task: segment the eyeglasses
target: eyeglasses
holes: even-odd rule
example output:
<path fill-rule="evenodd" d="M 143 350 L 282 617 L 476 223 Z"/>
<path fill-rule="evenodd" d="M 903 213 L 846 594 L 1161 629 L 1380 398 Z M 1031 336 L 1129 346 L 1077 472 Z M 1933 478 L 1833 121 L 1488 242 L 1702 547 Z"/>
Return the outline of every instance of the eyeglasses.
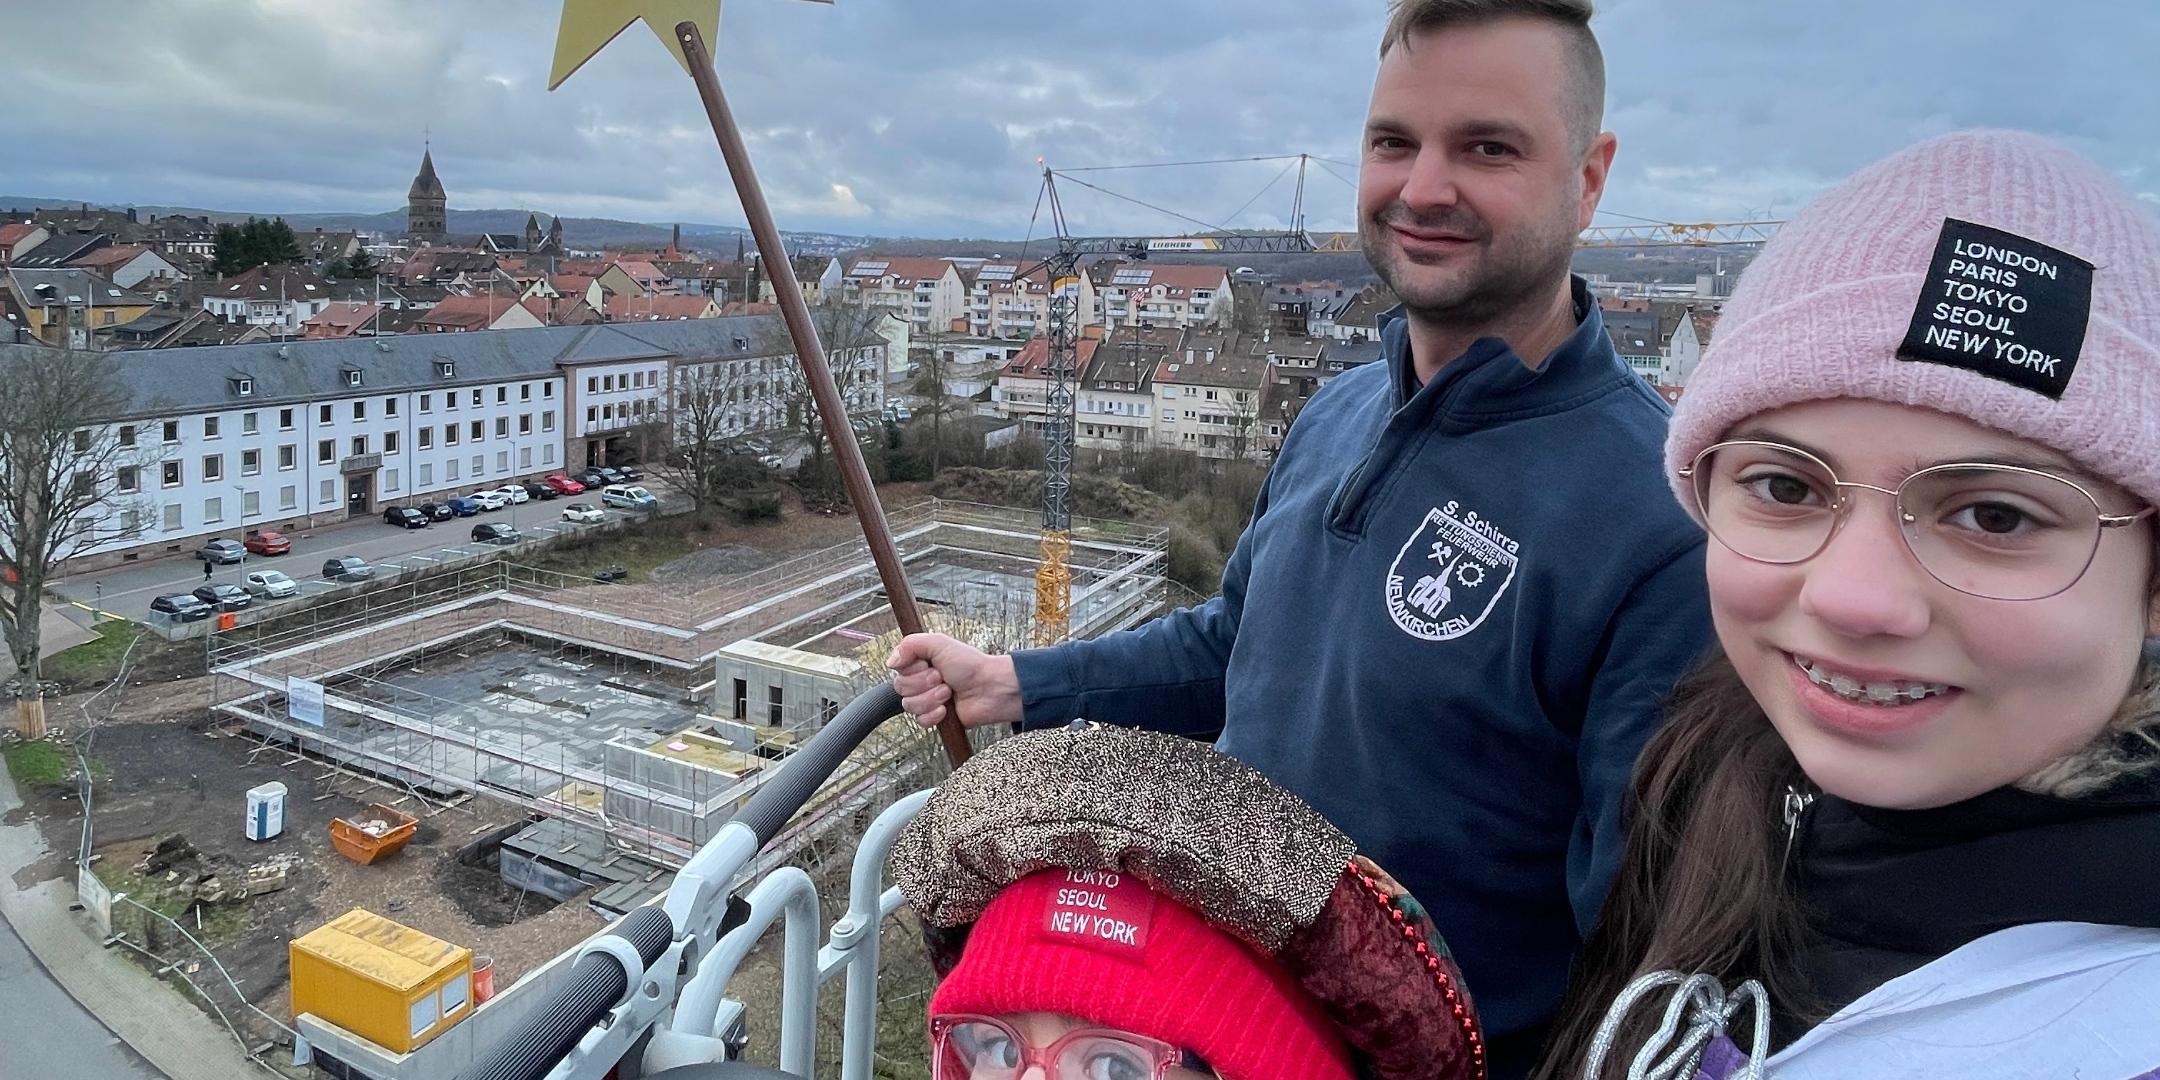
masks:
<path fill-rule="evenodd" d="M 1173 1068 L 1208 1076 L 1205 1064 L 1176 1046 L 1149 1037 L 1108 1029 L 1077 1029 L 1062 1036 L 1046 1048 L 1035 1047 L 1009 1025 L 990 1016 L 956 1015 L 932 1018 L 933 1080 L 1016 1080 L 1034 1066 L 1046 1080 L 1166 1080 Z"/>
<path fill-rule="evenodd" d="M 2131 514 L 2107 514 L 2092 494 L 2079 484 L 2041 470 L 1993 463 L 1945 463 L 1918 470 L 1893 489 L 1839 479 L 1829 465 L 1805 451 L 1772 442 L 1736 440 L 1707 447 L 1678 475 L 1691 480 L 1698 507 L 1711 535 L 1723 546 L 1748 560 L 1777 565 L 1804 563 L 1824 550 L 1850 513 L 1853 489 L 1891 495 L 1901 536 L 1918 564 L 1943 585 L 1971 595 L 1998 600 L 2038 600 L 2057 595 L 2077 583 L 2091 565 L 2105 530 L 2128 527 L 2156 512 L 2150 506 Z"/>

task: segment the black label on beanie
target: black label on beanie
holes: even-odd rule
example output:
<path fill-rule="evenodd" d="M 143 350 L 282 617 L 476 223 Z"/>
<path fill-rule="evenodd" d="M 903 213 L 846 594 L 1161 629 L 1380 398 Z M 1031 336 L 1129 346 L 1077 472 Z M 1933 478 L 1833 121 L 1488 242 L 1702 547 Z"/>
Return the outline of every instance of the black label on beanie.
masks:
<path fill-rule="evenodd" d="M 1901 359 L 1959 367 L 2060 400 L 2074 372 L 2089 324 L 2093 268 L 2089 262 L 2040 242 L 1997 229 L 1955 219 L 1946 219 L 1929 270 L 1928 278 L 1899 352 Z"/>

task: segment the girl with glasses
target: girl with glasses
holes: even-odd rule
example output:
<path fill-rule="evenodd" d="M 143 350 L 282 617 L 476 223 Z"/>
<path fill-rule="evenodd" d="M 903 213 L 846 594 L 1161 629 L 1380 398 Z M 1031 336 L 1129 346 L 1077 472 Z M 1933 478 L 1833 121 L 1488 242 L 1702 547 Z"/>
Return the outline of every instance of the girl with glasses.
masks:
<path fill-rule="evenodd" d="M 1706 576 L 1721 653 L 1679 689 L 1638 765 L 1624 867 L 1583 955 L 1543 1076 L 1886 1077 L 2160 1076 L 2160 734 L 2154 504 L 2160 501 L 2160 223 L 2095 165 L 2039 137 L 1990 131 L 1943 136 L 1858 173 L 1785 227 L 1743 274 L 1708 354 L 1677 408 L 1667 448 L 1676 493 L 1712 536 Z"/>
<path fill-rule="evenodd" d="M 1484 1080 L 1486 1046 L 1459 971 L 1421 907 L 1312 808 L 1251 769 L 1202 743 L 1155 732 L 1077 725 L 997 742 L 948 778 L 894 845 L 892 875 L 921 922 L 938 982 L 927 1008 L 935 1080 Z"/>

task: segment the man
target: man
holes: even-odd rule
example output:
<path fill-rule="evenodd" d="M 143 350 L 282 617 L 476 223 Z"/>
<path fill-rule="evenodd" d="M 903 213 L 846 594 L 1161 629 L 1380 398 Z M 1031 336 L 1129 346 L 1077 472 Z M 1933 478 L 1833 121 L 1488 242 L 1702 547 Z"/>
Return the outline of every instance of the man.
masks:
<path fill-rule="evenodd" d="M 1362 247 L 1404 306 L 1383 333 L 1385 361 L 1343 374 L 1315 395 L 1288 435 L 1214 599 L 1122 634 L 996 658 L 934 634 L 906 639 L 890 659 L 909 712 L 934 724 L 953 700 L 966 724 L 1055 724 L 1077 716 L 1207 737 L 1311 802 L 1422 898 L 1459 959 L 1490 1039 L 1496 1077 L 1526 1072 L 1560 997 L 1570 960 L 1606 893 L 1622 844 L 1620 805 L 1633 761 L 1664 695 L 1709 641 L 1699 533 L 1668 494 L 1659 459 L 1668 409 L 1616 355 L 1588 289 L 1568 274 L 1577 235 L 1593 218 L 1616 146 L 1601 130 L 1603 73 L 1587 0 L 1401 0 L 1391 13 L 1366 127 L 1358 201 Z"/>

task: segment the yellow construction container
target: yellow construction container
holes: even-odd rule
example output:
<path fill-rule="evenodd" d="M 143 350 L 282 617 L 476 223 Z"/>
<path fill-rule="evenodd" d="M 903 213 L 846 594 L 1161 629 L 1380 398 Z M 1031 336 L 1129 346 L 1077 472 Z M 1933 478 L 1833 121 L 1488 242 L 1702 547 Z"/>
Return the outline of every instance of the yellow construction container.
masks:
<path fill-rule="evenodd" d="M 472 1013 L 471 951 L 425 934 L 358 907 L 290 943 L 289 958 L 293 1014 L 310 1013 L 394 1052 L 409 1053 Z"/>

